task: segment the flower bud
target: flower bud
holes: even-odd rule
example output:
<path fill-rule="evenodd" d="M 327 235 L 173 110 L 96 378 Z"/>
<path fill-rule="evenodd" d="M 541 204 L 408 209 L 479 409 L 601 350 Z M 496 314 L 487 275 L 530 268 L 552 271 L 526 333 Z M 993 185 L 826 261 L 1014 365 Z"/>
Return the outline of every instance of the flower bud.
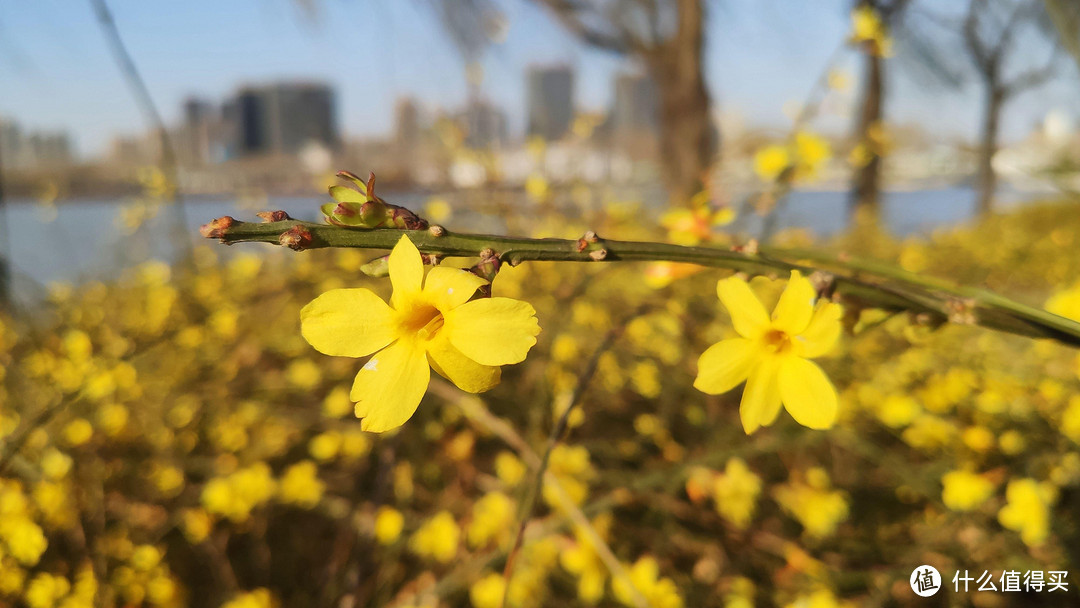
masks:
<path fill-rule="evenodd" d="M 278 240 L 280 245 L 288 247 L 296 251 L 303 250 L 310 246 L 312 239 L 311 233 L 305 228 L 299 225 L 295 225 L 284 232 L 280 235 Z"/>
<path fill-rule="evenodd" d="M 373 259 L 361 266 L 360 269 L 365 275 L 373 277 L 385 277 L 389 275 L 389 255 L 385 255 Z"/>

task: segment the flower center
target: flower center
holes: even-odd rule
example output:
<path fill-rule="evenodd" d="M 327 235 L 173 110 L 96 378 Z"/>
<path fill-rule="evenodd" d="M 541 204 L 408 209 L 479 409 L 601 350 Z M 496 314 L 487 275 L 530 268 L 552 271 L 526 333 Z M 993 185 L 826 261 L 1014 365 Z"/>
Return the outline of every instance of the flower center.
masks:
<path fill-rule="evenodd" d="M 771 329 L 765 333 L 764 338 L 765 348 L 770 351 L 779 354 L 789 353 L 793 347 L 791 337 L 784 331 L 776 329 Z"/>
<path fill-rule="evenodd" d="M 407 334 L 413 334 L 421 340 L 431 340 L 443 326 L 444 322 L 443 316 L 435 306 L 422 302 L 415 302 L 400 312 L 399 323 L 402 333 Z"/>

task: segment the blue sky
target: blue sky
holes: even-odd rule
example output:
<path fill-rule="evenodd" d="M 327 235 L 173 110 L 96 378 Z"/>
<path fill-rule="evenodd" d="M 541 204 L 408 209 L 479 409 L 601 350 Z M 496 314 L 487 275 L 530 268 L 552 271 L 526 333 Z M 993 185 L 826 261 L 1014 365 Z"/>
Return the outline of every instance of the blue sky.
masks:
<path fill-rule="evenodd" d="M 460 108 L 466 96 L 462 61 L 425 0 L 317 0 L 318 17 L 309 19 L 292 0 L 111 0 L 110 5 L 122 34 L 166 120 L 175 120 L 183 97 L 193 94 L 220 101 L 240 84 L 286 78 L 324 79 L 337 87 L 341 122 L 349 135 L 377 135 L 390 131 L 394 100 L 412 94 L 430 107 Z M 113 135 L 138 133 L 146 127 L 109 53 L 88 2 L 73 0 L 4 0 L 0 8 L 0 115 L 14 118 L 28 128 L 68 129 L 82 154 L 99 152 Z M 720 109 L 742 115 L 751 125 L 785 127 L 784 103 L 802 99 L 848 30 L 844 0 L 757 0 L 714 3 L 708 24 L 707 79 Z M 616 57 L 582 47 L 527 0 L 501 0 L 510 24 L 506 43 L 491 48 L 484 57 L 484 95 L 508 110 L 512 128 L 521 129 L 524 112 L 524 69 L 531 64 L 561 62 L 577 68 L 577 104 L 586 109 L 603 109 L 610 101 L 613 74 L 627 65 Z M 972 137 L 980 118 L 975 91 L 943 92 L 901 76 L 896 82 L 889 109 L 892 120 L 919 123 L 944 137 Z M 1075 107 L 1080 87 L 1069 67 L 1062 82 L 1016 99 L 1004 124 L 1007 138 L 1025 134 L 1049 109 Z M 858 57 L 848 52 L 845 65 L 855 68 Z"/>

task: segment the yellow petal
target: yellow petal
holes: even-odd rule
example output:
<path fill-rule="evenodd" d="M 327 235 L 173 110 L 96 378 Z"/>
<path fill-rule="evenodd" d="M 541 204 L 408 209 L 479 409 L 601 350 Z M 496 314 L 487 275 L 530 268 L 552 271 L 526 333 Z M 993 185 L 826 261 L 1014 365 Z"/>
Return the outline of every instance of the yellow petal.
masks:
<path fill-rule="evenodd" d="M 741 278 L 734 276 L 720 280 L 717 285 L 717 295 L 730 314 L 735 331 L 745 338 L 757 338 L 769 327 L 769 317 L 761 303 L 751 289 L 746 281 Z"/>
<path fill-rule="evenodd" d="M 826 375 L 814 362 L 798 357 L 785 357 L 779 371 L 779 384 L 780 394 L 785 407 L 795 420 L 805 426 L 815 429 L 823 429 L 831 427 L 835 421 L 838 407 L 838 401 L 835 389 Z"/>
<path fill-rule="evenodd" d="M 466 270 L 448 267 L 438 266 L 429 271 L 424 283 L 423 294 L 440 310 L 447 311 L 467 302 L 480 287 L 487 284 L 485 280 Z"/>
<path fill-rule="evenodd" d="M 412 416 L 426 391 L 430 378 L 430 372 L 424 350 L 416 340 L 400 340 L 376 353 L 360 371 L 355 378 L 350 395 L 351 399 L 356 402 L 356 416 L 362 418 L 361 429 L 365 431 L 383 432 L 400 426 Z"/>
<path fill-rule="evenodd" d="M 302 336 L 318 351 L 331 356 L 363 357 L 389 345 L 395 338 L 392 311 L 386 303 L 369 289 L 336 289 L 325 292 L 303 307 L 300 314 Z"/>
<path fill-rule="evenodd" d="M 813 314 L 816 291 L 808 279 L 804 278 L 798 270 L 792 270 L 790 279 L 775 308 L 772 315 L 773 326 L 791 335 L 796 335 L 802 333 L 809 323 Z"/>
<path fill-rule="evenodd" d="M 445 323 L 444 329 L 451 344 L 463 354 L 480 364 L 492 366 L 517 363 L 524 360 L 529 350 L 536 342 L 536 336 L 540 330 L 533 307 L 525 302 L 508 298 L 495 297 L 470 301 L 444 314 Z"/>
<path fill-rule="evenodd" d="M 437 337 L 427 344 L 427 354 L 432 368 L 464 391 L 472 393 L 480 393 L 491 389 L 499 383 L 501 376 L 501 367 L 480 365 L 464 355 L 451 345 L 444 332 L 440 332 Z"/>
<path fill-rule="evenodd" d="M 795 338 L 802 344 L 802 357 L 813 358 L 829 353 L 840 336 L 842 327 L 841 320 L 843 313 L 842 306 L 823 300 L 817 304 L 810 322 L 804 331 Z"/>
<path fill-rule="evenodd" d="M 729 391 L 747 378 L 755 361 L 758 350 L 753 341 L 743 338 L 732 338 L 713 345 L 702 354 L 698 362 L 698 374 L 693 385 L 696 389 L 710 394 L 719 394 Z"/>
<path fill-rule="evenodd" d="M 750 373 L 742 396 L 740 408 L 740 417 L 746 433 L 751 434 L 760 427 L 769 425 L 774 421 L 780 409 L 781 399 L 777 376 L 780 367 L 781 357 L 773 356 L 767 356 L 761 358 Z"/>
<path fill-rule="evenodd" d="M 422 259 L 419 251 L 407 236 L 403 235 L 390 254 L 388 261 L 389 274 L 393 288 L 391 302 L 395 308 L 399 308 L 399 304 L 420 292 L 424 274 Z"/>

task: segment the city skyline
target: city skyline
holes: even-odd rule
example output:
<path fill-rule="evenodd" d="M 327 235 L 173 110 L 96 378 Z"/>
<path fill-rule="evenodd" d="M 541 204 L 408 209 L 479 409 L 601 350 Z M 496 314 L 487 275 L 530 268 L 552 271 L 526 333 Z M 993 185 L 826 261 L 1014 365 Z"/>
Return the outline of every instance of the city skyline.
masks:
<path fill-rule="evenodd" d="M 393 107 L 398 97 L 413 96 L 425 104 L 436 99 L 443 108 L 465 108 L 468 98 L 463 66 L 433 13 L 409 3 L 362 3 L 372 16 L 389 24 L 385 31 L 371 32 L 367 44 L 347 42 L 354 13 L 325 2 L 319 22 L 304 21 L 291 2 L 237 3 L 211 24 L 199 20 L 212 4 L 198 0 L 180 21 L 170 22 L 171 12 L 118 0 L 113 7 L 119 27 L 170 125 L 179 121 L 181 101 L 190 95 L 221 99 L 243 82 L 263 82 L 296 76 L 328 82 L 338 90 L 342 131 L 352 137 L 387 136 L 392 129 Z M 0 102 L 0 112 L 33 130 L 69 130 L 79 158 L 102 153 L 113 135 L 135 135 L 145 129 L 87 12 L 80 6 L 62 10 L 56 0 L 46 0 L 32 5 L 0 7 L 4 34 L 53 29 L 41 41 L 25 34 L 9 37 L 0 48 L 0 79 L 20 84 Z M 728 14 L 710 17 L 710 31 L 725 32 L 709 39 L 707 76 L 719 112 L 743 116 L 749 126 L 785 128 L 785 105 L 802 100 L 827 62 L 831 47 L 848 29 L 846 12 L 838 1 L 833 8 L 793 5 L 783 12 L 774 6 L 776 24 L 763 19 Z M 526 73 L 529 65 L 564 63 L 573 67 L 577 75 L 575 110 L 610 109 L 613 92 L 609 82 L 628 65 L 616 57 L 585 49 L 539 10 L 521 3 L 505 2 L 511 31 L 506 43 L 488 51 L 481 63 L 487 77 L 479 88 L 486 100 L 507 112 L 508 132 L 518 134 L 526 129 Z M 973 137 L 979 116 L 974 92 L 935 92 L 900 78 L 892 120 L 900 124 L 928 114 L 933 131 L 952 137 Z M 1075 106 L 1075 78 L 1070 77 L 1015 103 L 1004 124 L 1005 137 L 1014 140 L 1027 133 L 1050 109 Z M 816 24 L 810 39 L 788 40 L 785 34 L 807 19 Z M 841 131 L 848 126 L 844 119 L 822 124 L 821 129 Z M 379 40 L 400 40 L 393 51 Z"/>

